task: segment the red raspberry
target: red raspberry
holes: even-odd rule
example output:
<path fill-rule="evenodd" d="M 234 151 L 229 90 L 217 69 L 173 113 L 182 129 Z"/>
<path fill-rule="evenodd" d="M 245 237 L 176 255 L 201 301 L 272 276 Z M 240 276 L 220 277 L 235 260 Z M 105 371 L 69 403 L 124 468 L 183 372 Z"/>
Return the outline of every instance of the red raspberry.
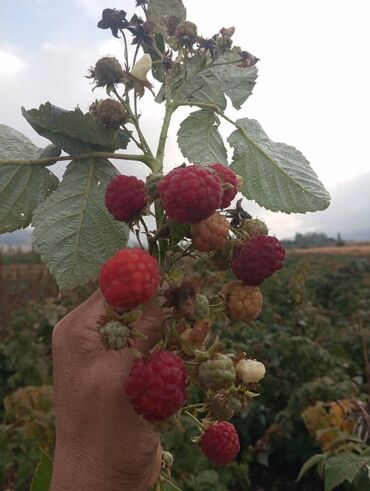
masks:
<path fill-rule="evenodd" d="M 191 165 L 187 167 L 179 167 L 173 170 L 160 181 L 158 188 L 163 208 L 171 219 L 181 223 L 196 223 L 207 218 L 211 215 L 220 207 L 222 194 L 222 184 L 220 180 L 216 175 L 205 168 L 195 165 Z"/>
<path fill-rule="evenodd" d="M 160 273 L 157 260 L 142 249 L 138 248 L 133 248 L 119 251 L 102 266 L 100 273 L 100 287 L 108 304 L 113 307 L 126 310 L 130 310 L 135 308 L 139 305 L 146 302 L 152 298 L 158 288 L 160 280 Z"/>
<path fill-rule="evenodd" d="M 134 176 L 118 175 L 111 181 L 107 188 L 105 196 L 105 203 L 106 207 L 116 220 L 120 221 L 129 222 L 137 216 L 147 204 L 147 197 L 144 182 Z"/>
<path fill-rule="evenodd" d="M 206 429 L 201 438 L 200 445 L 203 452 L 209 459 L 219 465 L 224 465 L 232 462 L 240 451 L 240 447 L 239 438 L 234 426 L 230 423 L 226 421 L 213 423 L 208 429 Z"/>
<path fill-rule="evenodd" d="M 214 250 L 221 250 L 224 246 L 229 233 L 229 222 L 225 217 L 218 213 L 215 213 L 205 220 L 193 225 L 191 229 L 192 242 L 195 249 L 199 251 L 206 252 Z"/>
<path fill-rule="evenodd" d="M 223 184 L 228 184 L 232 186 L 232 187 L 223 190 L 222 200 L 221 204 L 221 208 L 226 208 L 230 206 L 231 202 L 236 195 L 238 191 L 237 176 L 231 169 L 225 166 L 220 163 L 215 163 L 210 165 L 209 165 L 217 174 L 221 180 Z"/>
<path fill-rule="evenodd" d="M 125 385 L 125 390 L 129 400 L 137 413 L 141 415 L 147 420 L 153 422 L 163 421 L 173 415 L 179 410 L 186 400 L 187 396 L 187 373 L 185 365 L 181 358 L 174 353 L 169 351 L 158 351 L 145 358 L 142 358 L 136 361 Z"/>
<path fill-rule="evenodd" d="M 282 268 L 285 255 L 285 250 L 277 238 L 269 236 L 262 235 L 251 238 L 244 246 L 235 252 L 232 262 L 232 269 L 237 278 L 241 280 L 248 285 L 257 286 L 265 279 L 270 276 L 276 271 Z"/>

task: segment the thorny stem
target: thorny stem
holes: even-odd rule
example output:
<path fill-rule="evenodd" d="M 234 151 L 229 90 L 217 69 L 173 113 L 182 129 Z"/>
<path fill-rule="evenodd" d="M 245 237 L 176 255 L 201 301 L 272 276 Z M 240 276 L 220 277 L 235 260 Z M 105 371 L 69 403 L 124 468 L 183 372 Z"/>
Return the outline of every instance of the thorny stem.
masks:
<path fill-rule="evenodd" d="M 124 154 L 117 154 L 113 152 L 103 152 L 95 151 L 92 152 L 73 155 L 54 157 L 44 157 L 39 159 L 21 160 L 14 160 L 0 159 L 0 166 L 5 165 L 42 165 L 47 166 L 54 165 L 58 161 L 82 160 L 97 159 L 99 158 L 104 159 L 109 159 L 107 158 L 134 161 L 139 161 L 145 163 L 150 169 L 154 159 L 146 155 Z"/>
<path fill-rule="evenodd" d="M 365 371 L 367 382 L 369 394 L 370 394 L 370 367 L 368 349 L 365 331 L 363 324 L 363 322 L 361 318 L 359 318 L 358 322 L 359 324 L 361 340 L 362 340 L 362 346 L 364 363 L 365 367 Z"/>
<path fill-rule="evenodd" d="M 131 134 L 130 136 L 131 140 L 135 143 L 138 148 L 141 149 L 141 145 L 139 141 Z M 122 125 L 123 129 L 128 133 L 131 133 L 126 127 L 125 125 Z"/>
<path fill-rule="evenodd" d="M 133 59 L 133 66 L 135 65 L 137 56 L 140 48 L 141 46 L 141 40 L 137 45 L 135 51 Z"/>
<path fill-rule="evenodd" d="M 126 71 L 129 71 L 130 68 L 128 62 L 128 49 L 126 37 L 124 32 L 123 29 L 120 29 L 120 31 L 122 35 L 124 41 L 125 57 L 125 65 Z"/>
<path fill-rule="evenodd" d="M 117 98 L 125 108 L 130 115 L 133 123 L 138 134 L 142 149 L 144 151 L 151 157 L 153 157 L 153 155 L 147 142 L 141 130 L 138 120 L 135 115 L 132 111 L 130 105 L 126 103 L 126 102 L 119 94 L 116 88 L 114 86 L 113 91 Z"/>

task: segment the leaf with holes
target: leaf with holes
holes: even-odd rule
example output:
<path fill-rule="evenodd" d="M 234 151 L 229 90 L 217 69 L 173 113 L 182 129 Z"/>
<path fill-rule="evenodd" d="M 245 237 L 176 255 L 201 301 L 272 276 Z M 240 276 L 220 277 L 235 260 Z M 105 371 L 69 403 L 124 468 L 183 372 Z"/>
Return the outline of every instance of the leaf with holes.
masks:
<path fill-rule="evenodd" d="M 191 113 L 181 124 L 178 133 L 178 144 L 185 158 L 191 162 L 204 165 L 210 163 L 219 162 L 227 165 L 227 153 L 221 136 L 218 130 L 219 120 L 215 113 L 209 110 L 201 110 Z"/>
<path fill-rule="evenodd" d="M 287 213 L 304 213 L 308 211 L 316 211 L 326 209 L 330 203 L 330 196 L 303 155 L 293 147 L 282 143 L 276 143 L 269 139 L 259 123 L 255 120 L 244 118 L 235 123 L 240 127 L 229 136 L 228 141 L 234 150 L 232 169 L 243 177 L 242 193 L 249 199 L 254 200 L 260 205 L 273 211 L 281 211 Z"/>
<path fill-rule="evenodd" d="M 18 229 L 27 227 L 31 222 L 33 210 L 41 202 L 55 189 L 58 184 L 58 180 L 55 175 L 42 165 L 0 165 L 0 233 L 11 232 Z M 44 149 L 40 149 L 29 140 L 26 136 L 12 128 L 5 125 L 0 124 L 0 159 L 5 160 L 14 160 L 37 159 L 43 156 Z"/>
<path fill-rule="evenodd" d="M 230 98 L 232 104 L 236 109 L 240 109 L 242 105 L 252 93 L 257 77 L 258 71 L 256 66 L 245 68 L 238 67 L 231 62 L 238 60 L 236 52 L 227 52 L 216 59 L 215 64 L 208 64 L 204 66 L 204 57 L 197 55 L 193 56 L 188 62 L 187 67 L 186 82 L 174 93 L 174 100 L 183 102 L 194 105 L 198 103 L 205 103 L 215 105 L 221 110 L 225 110 L 227 105 L 226 96 Z"/>
<path fill-rule="evenodd" d="M 104 199 L 106 186 L 117 173 L 116 169 L 108 160 L 73 161 L 69 164 L 62 181 L 57 190 L 37 208 L 34 214 L 33 223 L 35 227 L 33 234 L 34 244 L 42 259 L 48 266 L 51 273 L 55 275 L 60 288 L 73 288 L 95 278 L 99 272 L 101 265 L 119 249 L 125 246 L 128 238 L 128 229 L 126 225 L 115 221 L 105 208 Z"/>
<path fill-rule="evenodd" d="M 35 131 L 49 140 L 69 154 L 77 154 L 92 151 L 114 151 L 118 149 L 125 149 L 129 141 L 129 134 L 121 130 L 117 131 L 112 129 L 107 128 L 103 125 L 89 113 L 84 114 L 78 107 L 72 111 L 65 110 L 55 106 L 48 102 L 39 106 L 39 109 L 34 109 L 26 110 L 22 107 L 22 114 Z"/>

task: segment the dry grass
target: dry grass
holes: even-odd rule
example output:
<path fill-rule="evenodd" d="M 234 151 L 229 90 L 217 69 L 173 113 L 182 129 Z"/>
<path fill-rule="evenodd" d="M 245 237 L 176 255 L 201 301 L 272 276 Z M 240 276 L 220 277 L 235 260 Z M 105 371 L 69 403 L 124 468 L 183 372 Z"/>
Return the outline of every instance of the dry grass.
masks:
<path fill-rule="evenodd" d="M 340 247 L 319 247 L 299 249 L 288 249 L 288 254 L 301 254 L 305 255 L 310 254 L 336 255 L 359 256 L 370 256 L 370 243 L 363 243 L 361 244 L 356 244 L 348 245 Z"/>

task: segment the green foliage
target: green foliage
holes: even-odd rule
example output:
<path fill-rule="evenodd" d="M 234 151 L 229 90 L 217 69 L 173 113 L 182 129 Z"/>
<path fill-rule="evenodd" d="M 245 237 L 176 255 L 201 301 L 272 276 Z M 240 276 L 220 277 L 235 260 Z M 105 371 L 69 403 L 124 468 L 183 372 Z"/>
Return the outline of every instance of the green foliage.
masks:
<path fill-rule="evenodd" d="M 22 113 L 30 125 L 42 136 L 47 138 L 59 147 L 71 155 L 92 151 L 113 151 L 121 148 L 125 149 L 129 141 L 129 136 L 126 132 L 109 129 L 105 127 L 89 113 L 85 114 L 78 108 L 73 111 L 68 111 L 55 106 L 48 102 L 35 109 L 26 110 L 22 107 Z"/>
<path fill-rule="evenodd" d="M 188 161 L 202 165 L 219 162 L 227 166 L 227 152 L 222 139 L 221 135 L 218 130 L 220 122 L 218 117 L 213 111 L 207 110 L 200 110 L 192 113 L 181 123 L 178 133 L 178 143 L 182 153 Z"/>
<path fill-rule="evenodd" d="M 48 491 L 50 487 L 51 483 L 52 473 L 52 461 L 50 457 L 44 452 L 42 452 L 41 460 L 37 466 L 32 480 L 30 491 Z"/>
<path fill-rule="evenodd" d="M 175 101 L 184 102 L 190 105 L 204 104 L 209 104 L 222 111 L 226 109 L 227 105 L 226 95 L 230 99 L 234 108 L 239 109 L 252 93 L 257 77 L 258 72 L 256 67 L 241 68 L 231 62 L 241 61 L 238 52 L 231 51 L 220 55 L 215 63 L 209 63 L 200 55 L 196 54 L 191 58 L 187 64 L 186 71 L 183 82 L 178 90 L 174 91 L 174 95 Z"/>
<path fill-rule="evenodd" d="M 328 207 L 330 202 L 330 197 L 303 155 L 295 148 L 282 143 L 276 143 L 269 139 L 258 122 L 250 119 L 245 118 L 236 121 L 240 127 L 231 134 L 228 141 L 234 149 L 233 161 L 231 168 L 243 177 L 244 181 L 242 191 L 247 198 L 255 200 L 260 205 L 273 211 L 280 211 L 288 213 L 303 213 L 307 211 L 313 211 L 322 210 Z"/>
<path fill-rule="evenodd" d="M 48 169 L 41 165 L 19 166 L 21 165 L 2 165 L 0 168 L 0 233 L 10 232 L 20 228 L 25 228 L 30 224 L 33 212 L 36 206 L 46 198 L 58 185 L 58 179 Z M 37 159 L 41 157 L 44 150 L 37 147 L 23 134 L 5 125 L 0 124 L 0 158 L 9 160 L 18 159 Z"/>
<path fill-rule="evenodd" d="M 72 288 L 80 284 L 86 283 L 97 275 L 102 264 L 119 249 L 125 246 L 128 238 L 128 231 L 127 226 L 114 220 L 105 208 L 104 199 L 104 191 L 111 178 L 117 174 L 116 170 L 108 160 L 74 161 L 69 164 L 58 190 L 37 208 L 34 215 L 33 223 L 35 230 L 33 235 L 35 248 L 41 255 L 42 260 L 47 263 L 50 271 L 55 275 L 60 288 Z"/>
<path fill-rule="evenodd" d="M 183 4 L 182 0 L 150 0 L 148 4 L 147 19 L 155 25 L 156 32 L 161 33 L 165 33 L 166 29 L 167 19 L 169 15 L 173 15 L 178 17 L 182 20 L 186 20 L 186 10 Z"/>
<path fill-rule="evenodd" d="M 3 422 L 0 426 L 0 449 L 2 457 L 0 467 L 0 476 L 3 483 L 7 475 L 13 470 L 16 474 L 15 486 L 17 490 L 25 490 L 29 488 L 32 472 L 40 458 L 40 452 L 39 447 L 41 447 L 48 453 L 52 452 L 54 445 L 54 418 L 51 386 L 29 386 L 18 390 L 4 399 L 5 411 Z"/>

